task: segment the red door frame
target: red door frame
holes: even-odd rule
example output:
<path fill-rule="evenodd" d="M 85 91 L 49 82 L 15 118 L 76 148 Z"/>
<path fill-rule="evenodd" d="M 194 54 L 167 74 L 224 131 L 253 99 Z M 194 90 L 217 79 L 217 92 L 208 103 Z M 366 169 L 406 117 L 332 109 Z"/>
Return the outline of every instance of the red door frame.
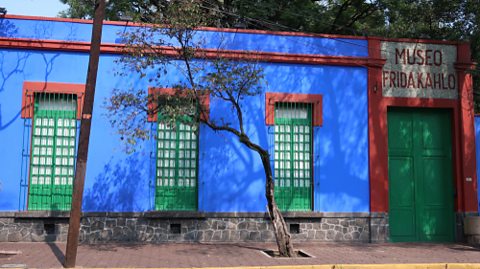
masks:
<path fill-rule="evenodd" d="M 477 201 L 477 184 L 476 165 L 474 119 L 473 98 L 473 84 L 471 75 L 466 72 L 472 65 L 469 44 L 465 43 L 424 40 L 399 39 L 393 40 L 389 39 L 384 41 L 413 42 L 457 45 L 457 61 L 454 66 L 457 72 L 459 93 L 457 100 L 445 99 L 410 98 L 382 97 L 382 65 L 369 65 L 368 70 L 368 81 L 369 149 L 370 197 L 370 212 L 388 212 L 389 207 L 388 202 L 388 142 L 387 113 L 388 107 L 446 108 L 452 110 L 452 136 L 453 140 L 454 176 L 456 192 L 455 203 L 455 211 L 460 212 L 478 212 Z M 381 59 L 381 38 L 368 38 L 369 50 L 369 58 Z M 465 179 L 471 177 L 471 182 Z"/>

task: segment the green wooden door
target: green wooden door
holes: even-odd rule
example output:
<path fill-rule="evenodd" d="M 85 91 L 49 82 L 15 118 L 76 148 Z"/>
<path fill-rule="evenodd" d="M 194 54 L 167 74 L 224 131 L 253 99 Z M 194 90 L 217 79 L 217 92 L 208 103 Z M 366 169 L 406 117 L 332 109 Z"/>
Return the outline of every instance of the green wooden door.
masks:
<path fill-rule="evenodd" d="M 418 241 L 445 242 L 454 241 L 454 209 L 453 204 L 454 200 L 452 162 L 451 116 L 449 110 L 420 109 L 414 110 L 410 109 L 392 108 L 388 112 L 389 182 L 389 213 L 390 239 L 395 242 Z"/>
<path fill-rule="evenodd" d="M 311 160 L 312 150 L 312 128 L 311 105 L 300 103 L 277 103 L 275 109 L 275 133 L 274 137 L 275 149 L 274 157 L 275 193 L 275 198 L 281 211 L 308 211 L 312 210 L 312 164 Z"/>

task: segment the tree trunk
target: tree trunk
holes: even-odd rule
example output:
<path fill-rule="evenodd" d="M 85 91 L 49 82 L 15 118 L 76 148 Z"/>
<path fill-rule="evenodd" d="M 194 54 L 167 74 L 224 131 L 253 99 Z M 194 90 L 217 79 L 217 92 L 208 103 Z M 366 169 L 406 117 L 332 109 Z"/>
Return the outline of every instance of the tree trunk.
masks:
<path fill-rule="evenodd" d="M 296 256 L 291 239 L 291 237 L 284 219 L 275 201 L 274 194 L 274 184 L 269 157 L 269 153 L 260 146 L 250 141 L 249 137 L 244 134 L 242 126 L 243 124 L 240 107 L 236 103 L 237 114 L 238 112 L 241 131 L 239 131 L 228 126 L 217 126 L 209 121 L 202 121 L 205 123 L 211 128 L 216 131 L 220 130 L 227 131 L 236 135 L 242 143 L 259 154 L 261 158 L 266 178 L 265 192 L 266 196 L 269 215 L 272 223 L 280 256 L 285 257 L 294 257 Z"/>
<path fill-rule="evenodd" d="M 295 257 L 296 255 L 294 250 L 293 243 L 285 221 L 275 201 L 274 194 L 274 185 L 271 166 L 270 164 L 269 155 L 267 152 L 259 152 L 264 168 L 266 179 L 266 188 L 265 192 L 268 205 L 268 209 L 270 217 L 273 227 L 280 256 L 285 257 Z"/>

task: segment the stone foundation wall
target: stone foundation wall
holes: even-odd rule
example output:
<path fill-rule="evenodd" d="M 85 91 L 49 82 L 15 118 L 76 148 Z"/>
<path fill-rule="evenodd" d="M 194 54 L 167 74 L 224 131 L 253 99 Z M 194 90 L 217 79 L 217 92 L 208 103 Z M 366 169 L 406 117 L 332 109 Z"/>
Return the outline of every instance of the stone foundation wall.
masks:
<path fill-rule="evenodd" d="M 463 222 L 463 233 L 465 236 L 465 240 L 468 244 L 476 247 L 480 247 L 480 216 L 476 214 L 467 214 L 462 218 Z"/>
<path fill-rule="evenodd" d="M 173 242 L 267 242 L 275 240 L 272 227 L 268 218 L 255 216 L 246 217 L 204 216 L 193 218 L 180 217 L 176 216 L 150 217 L 139 214 L 130 216 L 123 214 L 116 216 L 109 216 L 105 213 L 105 216 L 83 216 L 81 222 L 80 242 L 89 243 L 124 242 L 149 242 L 154 243 Z M 388 216 L 384 215 L 378 216 L 333 216 L 308 218 L 304 217 L 286 217 L 287 224 L 291 230 L 292 238 L 296 241 L 335 241 L 358 242 L 381 242 L 388 241 Z M 64 217 L 12 217 L 0 217 L 0 242 L 65 241 L 68 230 L 68 219 Z"/>
<path fill-rule="evenodd" d="M 18 219 L 11 217 L 0 217 L 0 242 L 23 242 L 62 241 L 60 242 L 66 241 L 68 229 L 68 219 Z"/>

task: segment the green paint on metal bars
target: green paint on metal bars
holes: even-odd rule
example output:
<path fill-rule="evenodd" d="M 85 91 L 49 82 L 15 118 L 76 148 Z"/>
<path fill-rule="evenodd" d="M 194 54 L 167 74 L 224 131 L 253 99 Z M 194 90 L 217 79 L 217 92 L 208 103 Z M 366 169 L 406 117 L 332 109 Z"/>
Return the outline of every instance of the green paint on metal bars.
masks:
<path fill-rule="evenodd" d="M 157 143 L 156 187 L 155 206 L 156 210 L 197 210 L 197 168 L 198 152 L 197 125 L 191 123 L 191 118 L 186 118 L 176 121 L 174 126 L 169 126 L 169 124 L 163 121 L 159 113 L 158 120 Z"/>
<path fill-rule="evenodd" d="M 35 94 L 35 103 L 32 135 L 30 167 L 30 180 L 28 202 L 28 210 L 70 210 L 72 190 L 74 175 L 76 136 L 76 96 L 65 94 Z"/>
<path fill-rule="evenodd" d="M 275 128 L 274 141 L 275 145 L 274 162 L 275 184 L 275 198 L 281 211 L 312 211 L 312 109 L 311 104 L 299 103 L 277 103 L 275 106 Z"/>

